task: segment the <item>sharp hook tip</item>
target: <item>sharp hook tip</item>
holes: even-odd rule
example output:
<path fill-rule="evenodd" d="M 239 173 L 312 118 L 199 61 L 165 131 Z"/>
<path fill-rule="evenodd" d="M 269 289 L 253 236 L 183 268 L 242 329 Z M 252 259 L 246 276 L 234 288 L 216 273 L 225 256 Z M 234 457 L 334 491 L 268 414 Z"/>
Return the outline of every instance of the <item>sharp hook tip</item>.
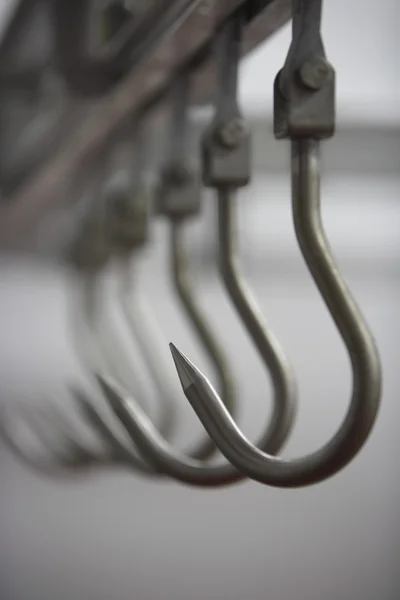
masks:
<path fill-rule="evenodd" d="M 196 385 L 198 382 L 198 376 L 197 369 L 185 355 L 172 343 L 169 344 L 170 349 L 175 365 L 182 387 L 184 392 L 192 385 Z"/>

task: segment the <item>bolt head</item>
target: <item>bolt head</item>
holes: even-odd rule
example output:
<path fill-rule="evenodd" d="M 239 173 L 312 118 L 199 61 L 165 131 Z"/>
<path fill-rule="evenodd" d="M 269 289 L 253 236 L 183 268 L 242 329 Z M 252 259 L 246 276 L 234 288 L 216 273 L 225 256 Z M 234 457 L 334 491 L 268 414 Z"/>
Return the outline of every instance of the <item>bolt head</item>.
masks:
<path fill-rule="evenodd" d="M 126 190 L 125 191 L 119 190 L 113 190 L 109 196 L 109 208 L 112 218 L 122 220 L 128 218 L 132 207 L 132 200 Z"/>
<path fill-rule="evenodd" d="M 168 165 L 166 169 L 163 174 L 163 180 L 162 184 L 166 185 L 168 187 L 173 187 L 179 188 L 184 186 L 190 181 L 192 173 L 189 165 L 180 161 L 173 164 Z"/>
<path fill-rule="evenodd" d="M 301 81 L 304 86 L 311 90 L 317 90 L 322 88 L 327 82 L 332 72 L 332 68 L 328 61 L 321 57 L 317 57 L 304 62 L 299 69 L 299 76 Z"/>
<path fill-rule="evenodd" d="M 218 138 L 220 143 L 225 147 L 231 149 L 237 147 L 247 134 L 247 128 L 244 120 L 240 117 L 234 117 L 226 123 L 221 127 L 218 133 Z"/>

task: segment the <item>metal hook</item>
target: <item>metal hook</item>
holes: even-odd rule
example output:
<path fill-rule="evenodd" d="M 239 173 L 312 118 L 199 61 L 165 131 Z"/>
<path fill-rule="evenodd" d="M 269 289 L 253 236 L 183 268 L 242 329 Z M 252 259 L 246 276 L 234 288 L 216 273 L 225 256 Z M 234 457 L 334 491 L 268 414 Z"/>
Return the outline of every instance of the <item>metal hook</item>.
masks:
<path fill-rule="evenodd" d="M 71 391 L 76 400 L 85 420 L 100 437 L 105 450 L 97 453 L 79 440 L 76 434 L 57 409 L 51 406 L 33 411 L 24 418 L 7 415 L 7 411 L 2 411 L 0 422 L 0 434 L 10 449 L 21 459 L 30 466 L 48 475 L 81 471 L 90 468 L 115 464 L 126 464 L 147 475 L 159 475 L 151 465 L 147 465 L 137 454 L 131 443 L 121 440 L 121 431 L 117 431 L 113 424 L 98 411 L 93 409 L 85 394 L 71 385 Z M 101 352 L 107 344 L 101 339 L 102 347 L 99 352 L 94 352 L 93 346 L 88 353 L 85 347 L 86 337 L 82 334 L 88 321 L 92 327 L 96 324 L 100 274 L 109 260 L 114 249 L 108 231 L 109 222 L 114 223 L 109 212 L 110 207 L 106 210 L 97 204 L 97 211 L 85 224 L 70 256 L 70 261 L 80 274 L 82 293 L 78 307 L 74 304 L 72 327 L 75 345 L 82 360 L 92 370 L 96 362 L 108 370 L 110 365 Z M 176 412 L 171 395 L 164 396 L 161 408 L 159 430 L 165 437 L 170 438 L 174 428 Z M 36 456 L 12 423 L 18 423 L 29 428 L 47 449 L 49 460 Z M 117 349 L 114 343 L 113 352 Z"/>
<path fill-rule="evenodd" d="M 164 441 L 141 410 L 114 381 L 104 376 L 99 376 L 98 381 L 104 393 L 108 398 L 111 407 L 143 454 L 147 459 L 174 478 L 186 483 L 199 486 L 216 486 L 230 484 L 241 480 L 243 476 L 232 464 L 212 465 L 205 465 L 198 460 L 194 460 L 175 451 Z M 275 386 L 274 412 L 272 420 L 261 437 L 259 444 L 266 452 L 276 453 L 281 449 L 291 429 L 295 415 L 295 388 L 290 369 L 279 347 L 258 316 L 254 308 L 250 309 L 249 300 L 244 292 L 243 297 L 247 304 L 247 320 L 252 323 L 252 334 L 266 366 L 272 373 Z M 172 351 L 185 394 L 197 393 L 193 385 L 189 385 L 189 392 L 186 388 L 185 370 L 181 368 L 181 361 L 178 352 Z M 188 199 L 183 198 L 181 205 L 176 201 L 177 195 L 172 195 L 170 211 L 175 213 L 174 221 L 179 223 L 185 203 Z M 230 24 L 221 34 L 224 40 L 223 47 L 231 45 L 232 40 L 236 40 L 237 31 L 235 23 L 233 30 Z M 226 176 L 225 166 L 221 160 L 207 162 L 210 168 L 216 167 L 222 169 L 222 177 Z M 243 185 L 247 182 L 248 176 L 244 175 L 242 165 L 238 172 Z M 212 423 L 207 431 L 212 432 Z M 236 118 L 236 106 L 232 104 L 234 110 Z M 168 206 L 164 198 L 163 207 Z M 240 290 L 245 288 L 239 286 Z"/>
<path fill-rule="evenodd" d="M 121 305 L 125 319 L 132 336 L 137 343 L 159 395 L 167 405 L 174 406 L 176 402 L 176 393 L 171 375 L 171 371 L 168 367 L 164 354 L 160 350 L 165 342 L 163 334 L 157 324 L 156 317 L 149 305 L 146 297 L 142 295 L 138 286 L 133 286 L 134 277 L 132 272 L 137 266 L 135 260 L 133 265 L 127 260 L 125 264 L 121 264 L 121 273 L 119 294 Z M 160 425 L 159 430 L 163 430 Z"/>
<path fill-rule="evenodd" d="M 77 400 L 78 406 L 86 424 L 90 426 L 92 431 L 96 433 L 102 445 L 102 451 L 90 449 L 88 444 L 79 440 L 76 432 L 59 410 L 53 406 L 45 406 L 33 411 L 24 411 L 25 415 L 12 414 L 3 407 L 0 412 L 0 436 L 9 449 L 25 464 L 44 475 L 52 477 L 56 476 L 75 475 L 81 473 L 87 474 L 94 469 L 119 466 L 124 467 L 134 467 L 138 472 L 148 475 L 155 475 L 156 471 L 139 459 L 126 433 L 97 409 L 94 409 L 86 394 L 78 388 L 70 385 L 70 392 Z M 34 434 L 46 451 L 48 459 L 38 455 L 32 449 L 17 429 L 24 425 L 29 432 Z"/>
<path fill-rule="evenodd" d="M 348 464 L 362 448 L 371 431 L 379 409 L 381 389 L 381 369 L 379 355 L 372 335 L 335 262 L 321 222 L 320 198 L 319 139 L 331 136 L 334 129 L 333 90 L 333 69 L 325 59 L 320 33 L 321 0 L 293 0 L 293 42 L 286 65 L 275 83 L 275 137 L 290 137 L 292 147 L 292 200 L 294 224 L 297 238 L 303 257 L 348 350 L 353 372 L 353 392 L 347 415 L 333 438 L 317 452 L 296 460 L 283 460 L 272 456 L 250 443 L 236 425 L 206 378 L 189 360 L 172 346 L 173 354 L 186 396 L 206 429 L 221 451 L 242 473 L 263 484 L 280 487 L 296 487 L 314 484 L 332 476 Z M 225 198 L 219 198 L 224 212 L 229 205 Z M 221 240 L 221 245 L 225 246 L 227 240 Z M 303 62 L 297 64 L 298 56 Z"/>
<path fill-rule="evenodd" d="M 206 353 L 214 365 L 222 397 L 228 411 L 232 413 L 235 409 L 235 389 L 232 373 L 224 353 L 214 334 L 205 314 L 196 300 L 196 294 L 190 273 L 191 267 L 184 241 L 185 226 L 188 221 L 199 213 L 201 202 L 201 188 L 197 170 L 190 154 L 188 131 L 188 109 L 190 90 L 190 73 L 186 70 L 175 84 L 172 97 L 172 122 L 167 161 L 162 169 L 156 201 L 156 212 L 168 219 L 170 226 L 170 260 L 172 281 L 178 298 Z M 215 454 L 215 445 L 207 438 L 191 456 L 204 460 Z"/>
<path fill-rule="evenodd" d="M 127 464 L 147 473 L 162 475 L 164 469 L 159 469 L 157 465 L 147 465 L 139 460 L 132 448 L 127 448 L 113 432 L 109 425 L 90 402 L 86 394 L 71 387 L 72 391 L 85 418 L 107 444 L 107 452 L 103 455 L 95 455 L 80 445 L 66 433 L 65 428 L 61 428 L 59 419 L 57 431 L 59 437 L 57 445 L 46 443 L 53 457 L 50 472 L 55 467 L 57 473 L 60 468 L 72 469 L 97 465 L 105 465 L 115 463 Z M 89 275 L 89 282 L 95 280 L 97 273 L 109 258 L 110 240 L 104 236 L 104 226 L 105 222 L 111 223 L 111 229 L 115 224 L 115 220 L 104 215 L 100 214 L 98 219 L 91 222 L 94 231 L 86 231 L 80 239 L 83 245 L 77 244 L 74 260 L 76 265 Z M 24 446 L 10 435 L 9 440 L 14 446 L 14 450 L 32 466 L 48 471 L 48 465 L 31 456 Z M 128 246 L 127 242 L 132 234 L 128 224 L 125 220 L 126 227 L 117 244 L 125 252 Z M 192 453 L 193 458 L 206 453 L 207 445 L 195 449 Z M 177 268 L 177 274 L 182 282 L 186 280 L 179 275 L 181 261 L 175 261 Z M 142 412 L 142 418 L 148 421 L 147 427 L 154 428 L 146 415 Z M 210 485 L 214 485 L 219 475 L 217 471 Z M 136 242 L 139 228 L 134 235 Z M 89 303 L 93 303 L 93 298 L 89 296 Z M 164 440 L 158 432 L 159 439 Z M 233 476 L 237 480 L 237 473 Z M 137 411 L 142 410 L 137 406 Z M 88 300 L 87 294 L 85 300 Z"/>
<path fill-rule="evenodd" d="M 132 141 L 134 138 L 134 164 L 129 166 L 122 175 L 122 181 L 110 192 L 114 197 L 110 199 L 110 219 L 116 254 L 118 259 L 120 279 L 118 287 L 119 300 L 126 322 L 134 340 L 138 345 L 159 394 L 164 411 L 159 429 L 164 435 L 169 432 L 169 438 L 176 423 L 175 415 L 176 393 L 170 370 L 167 365 L 164 356 L 160 351 L 165 341 L 161 331 L 156 324 L 156 319 L 147 302 L 140 292 L 138 285 L 133 286 L 133 270 L 137 270 L 138 256 L 149 243 L 149 217 L 151 198 L 145 179 L 147 156 L 147 147 L 144 124 L 135 122 L 134 135 L 130 134 L 129 154 L 128 158 L 131 163 Z"/>
<path fill-rule="evenodd" d="M 22 415 L 6 409 L 1 409 L 0 420 L 0 436 L 15 455 L 30 467 L 46 475 L 74 474 L 99 465 L 104 466 L 124 461 L 129 455 L 129 464 L 135 464 L 139 470 L 147 471 L 145 464 L 120 440 L 120 436 L 113 429 L 111 424 L 96 411 L 96 415 L 84 406 L 81 392 L 72 388 L 73 395 L 79 400 L 79 406 L 84 412 L 85 419 L 101 437 L 106 444 L 104 453 L 91 450 L 88 445 L 80 441 L 58 409 L 52 406 L 37 408 L 33 411 L 23 410 Z M 108 250 L 103 237 L 94 233 L 98 233 L 99 219 L 90 221 L 91 231 L 84 227 L 83 234 L 75 245 L 72 260 L 76 267 L 88 272 L 101 268 L 108 260 Z M 46 450 L 49 458 L 38 456 L 32 449 L 20 433 L 21 426 L 29 430 L 39 440 Z M 81 311 L 74 314 L 73 331 L 79 334 L 79 339 L 75 339 L 81 356 L 88 357 L 87 353 L 82 351 L 84 338 L 80 325 L 76 318 Z M 94 365 L 89 361 L 90 367 Z"/>
<path fill-rule="evenodd" d="M 171 438 L 176 426 L 176 394 L 170 376 L 165 381 L 161 381 L 163 358 L 159 355 L 158 345 L 163 339 L 160 333 L 156 330 L 152 313 L 138 302 L 136 296 L 128 298 L 131 286 L 130 267 L 130 262 L 133 255 L 141 251 L 147 245 L 149 238 L 149 221 L 150 199 L 145 186 L 141 180 L 146 154 L 144 150 L 143 129 L 136 126 L 136 163 L 133 168 L 124 169 L 122 176 L 114 182 L 107 191 L 108 219 L 113 253 L 119 264 L 119 269 L 122 276 L 119 285 L 118 296 L 128 325 L 141 350 L 145 354 L 146 361 L 160 396 L 160 422 L 158 429 L 167 439 Z M 132 143 L 128 147 L 128 158 L 131 159 Z"/>
<path fill-rule="evenodd" d="M 113 243 L 110 230 L 110 209 L 104 190 L 103 163 L 109 159 L 109 151 L 103 153 L 101 164 L 97 169 L 94 176 L 95 184 L 93 196 L 96 206 L 91 206 L 92 211 L 82 229 L 69 258 L 70 263 L 79 276 L 78 295 L 78 302 L 74 304 L 72 312 L 72 331 L 74 335 L 75 347 L 82 361 L 87 365 L 90 371 L 93 367 L 93 354 L 95 363 L 100 364 L 131 389 L 139 391 L 140 401 L 144 402 L 147 395 L 143 390 L 136 390 L 139 379 L 131 377 L 132 366 L 129 370 L 129 378 L 124 370 L 119 366 L 123 361 L 118 342 L 113 330 L 108 330 L 106 340 L 102 331 L 98 326 L 98 316 L 103 296 L 102 292 L 103 274 L 112 256 L 113 250 Z M 88 336 L 83 335 L 89 324 L 89 331 L 96 336 L 96 344 L 87 352 Z"/>
<path fill-rule="evenodd" d="M 143 211 L 146 207 L 137 205 L 126 189 L 114 189 L 108 190 L 105 201 L 105 217 L 103 222 L 107 229 L 106 240 L 111 255 L 117 251 L 126 254 L 130 247 L 141 246 L 147 236 L 147 228 L 143 220 Z M 74 394 L 84 415 L 99 433 L 111 451 L 109 462 L 116 458 L 118 462 L 128 463 L 137 470 L 148 475 L 157 475 L 155 469 L 144 462 L 134 449 L 128 448 L 115 436 L 97 410 L 91 408 L 86 395 L 80 391 L 74 390 Z M 99 296 L 99 265 L 95 263 L 94 268 L 88 268 L 85 273 L 84 289 L 85 319 L 89 321 L 92 328 L 95 332 L 98 341 L 102 342 L 103 355 L 110 357 L 107 347 L 110 342 L 99 338 L 97 324 L 97 303 Z M 176 420 L 175 402 L 171 393 L 163 393 L 162 398 L 158 429 L 168 440 L 174 432 Z M 118 366 L 118 359 L 111 362 L 112 367 Z M 122 375 L 119 369 L 113 369 L 117 376 Z M 104 458 L 100 457 L 98 463 L 104 462 Z M 110 365 L 107 359 L 107 371 Z M 92 248 L 96 255 L 96 247 Z M 89 248 L 89 262 L 91 253 Z M 125 218 L 122 223 L 121 216 Z M 90 368 L 95 368 L 91 363 Z"/>
<path fill-rule="evenodd" d="M 195 303 L 188 280 L 188 272 L 183 252 L 179 244 L 179 236 L 173 233 L 172 238 L 174 242 L 171 246 L 174 278 L 178 289 L 185 302 L 185 306 L 189 306 L 190 313 L 206 342 L 212 341 L 211 350 L 218 358 L 223 356 L 215 342 L 212 334 Z M 130 206 L 118 211 L 115 216 L 124 215 L 124 228 L 118 244 L 120 253 L 124 256 L 129 247 L 140 246 L 144 243 L 143 228 L 138 224 L 144 216 L 133 213 L 144 209 L 140 202 L 135 206 L 135 197 L 126 197 L 125 202 L 129 202 Z M 160 194 L 158 207 L 161 212 L 167 211 L 168 201 L 172 201 L 176 210 L 181 211 L 180 215 L 183 219 L 182 204 L 172 199 L 173 185 L 159 189 L 168 193 Z M 210 444 L 208 440 L 189 454 L 193 459 L 205 459 L 211 452 Z M 185 195 L 181 193 L 182 199 L 186 199 L 186 216 L 192 214 L 194 206 L 198 204 L 198 194 Z M 96 417 L 96 412 L 82 393 L 79 400 L 85 410 L 91 410 L 92 417 Z M 128 429 L 130 422 L 133 417 L 133 412 L 127 411 L 127 413 L 117 413 Z M 136 404 L 130 401 L 132 405 L 147 422 L 146 427 L 156 430 L 148 419 Z M 171 175 L 173 168 L 164 170 L 164 175 L 170 184 L 176 179 Z M 222 372 L 225 389 L 228 391 L 229 380 L 227 376 L 227 368 Z M 165 471 L 169 475 L 168 470 L 158 463 L 154 463 L 161 473 Z M 120 229 L 115 219 L 110 219 L 116 232 Z M 219 475 L 216 471 L 215 476 L 209 485 L 214 485 Z M 183 173 L 183 169 L 175 169 L 176 165 L 174 163 L 174 173 Z M 163 437 L 157 432 L 158 439 L 165 443 Z M 136 446 L 136 434 L 132 433 L 132 438 Z M 172 232 L 175 232 L 175 224 L 173 216 Z M 225 366 L 220 358 L 220 368 Z M 193 185 L 189 189 L 193 189 Z M 147 457 L 146 453 L 142 453 Z"/>
<path fill-rule="evenodd" d="M 9 449 L 24 463 L 42 474 L 56 476 L 74 473 L 87 469 L 93 465 L 93 459 L 88 451 L 82 452 L 79 442 L 69 436 L 68 431 L 69 427 L 65 427 L 65 422 L 60 430 L 60 414 L 53 411 L 56 418 L 50 423 L 53 437 L 47 427 L 49 419 L 49 411 L 43 411 L 42 419 L 37 412 L 31 412 L 25 416 L 19 415 L 14 410 L 12 415 L 9 410 L 2 408 L 0 414 L 0 436 Z M 39 456 L 26 443 L 18 429 L 22 425 L 26 426 L 35 436 L 45 448 L 50 459 Z"/>

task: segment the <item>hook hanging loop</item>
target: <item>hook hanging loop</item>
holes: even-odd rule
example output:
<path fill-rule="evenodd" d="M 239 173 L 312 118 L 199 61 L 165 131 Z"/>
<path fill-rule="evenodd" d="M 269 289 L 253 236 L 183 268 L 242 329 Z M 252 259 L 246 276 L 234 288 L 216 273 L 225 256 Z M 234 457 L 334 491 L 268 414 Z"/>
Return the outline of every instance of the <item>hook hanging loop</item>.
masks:
<path fill-rule="evenodd" d="M 215 113 L 214 118 L 207 130 L 203 134 L 201 142 L 202 156 L 202 172 L 203 182 L 206 187 L 217 188 L 237 188 L 246 186 L 250 182 L 251 168 L 251 156 L 250 133 L 237 102 L 237 91 L 238 65 L 240 54 L 241 17 L 238 15 L 225 24 L 217 36 L 215 50 L 217 61 L 217 74 L 218 82 L 215 103 Z"/>
<path fill-rule="evenodd" d="M 215 367 L 219 381 L 223 399 L 229 411 L 235 411 L 235 396 L 231 373 L 225 354 L 218 342 L 210 325 L 197 300 L 191 274 L 191 266 L 185 243 L 185 226 L 188 220 L 200 212 L 201 204 L 201 182 L 190 144 L 189 129 L 189 112 L 191 84 L 191 74 L 185 70 L 173 86 L 171 97 L 172 108 L 170 137 L 167 150 L 167 159 L 162 168 L 156 199 L 156 207 L 158 214 L 166 216 L 170 223 L 170 252 L 171 274 L 174 287 L 182 306 L 202 345 Z M 205 460 L 215 452 L 215 446 L 207 438 L 191 455 Z"/>
<path fill-rule="evenodd" d="M 156 209 L 157 213 L 174 221 L 179 221 L 197 215 L 200 210 L 201 193 L 198 173 L 192 157 L 188 132 L 188 109 L 191 89 L 189 71 L 184 71 L 174 83 L 171 96 L 172 113 L 171 117 L 171 127 L 166 154 L 167 158 L 161 169 L 160 179 L 156 195 Z"/>
<path fill-rule="evenodd" d="M 277 139 L 297 139 L 302 138 L 325 139 L 331 137 L 334 133 L 335 121 L 335 71 L 326 58 L 320 30 L 321 24 L 322 0 L 292 0 L 293 12 L 293 19 L 292 26 L 293 36 L 285 64 L 275 79 L 274 88 L 274 134 Z"/>
<path fill-rule="evenodd" d="M 119 145 L 119 156 L 117 152 L 117 166 L 115 170 L 113 179 L 109 182 L 106 192 L 110 234 L 117 254 L 121 256 L 127 256 L 133 251 L 143 248 L 149 240 L 150 232 L 150 194 L 145 179 L 145 173 L 148 156 L 147 150 L 145 125 L 137 118 L 134 123 L 129 126 L 123 143 Z"/>

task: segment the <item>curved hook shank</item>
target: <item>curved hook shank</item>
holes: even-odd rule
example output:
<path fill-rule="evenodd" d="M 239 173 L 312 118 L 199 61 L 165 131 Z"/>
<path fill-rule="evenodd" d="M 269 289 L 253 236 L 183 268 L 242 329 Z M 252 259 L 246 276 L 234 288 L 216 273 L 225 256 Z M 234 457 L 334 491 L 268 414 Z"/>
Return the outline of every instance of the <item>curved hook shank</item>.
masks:
<path fill-rule="evenodd" d="M 80 296 L 78 302 L 74 302 L 71 309 L 73 341 L 80 358 L 91 372 L 95 367 L 108 370 L 108 363 L 104 353 L 104 340 L 100 339 L 100 348 L 96 345 L 91 344 L 89 349 L 87 345 L 88 337 L 86 329 L 88 325 L 92 334 L 96 333 L 96 322 L 98 315 L 98 303 L 100 299 L 100 273 L 94 272 L 80 276 L 79 290 Z M 117 437 L 113 435 L 109 425 L 103 421 L 99 412 L 94 409 L 90 411 L 90 403 L 85 396 L 72 386 L 71 391 L 84 417 L 100 436 L 110 455 L 109 462 L 118 462 L 120 456 L 129 457 L 129 464 L 134 467 L 136 471 L 149 476 L 157 476 L 158 474 L 152 465 L 147 464 L 137 453 L 135 448 L 130 451 L 124 450 Z M 105 465 L 104 457 L 94 457 L 97 464 Z M 162 419 L 159 426 L 169 425 L 168 420 Z M 116 361 L 114 356 L 112 367 L 116 367 Z M 168 436 L 168 430 L 164 432 Z M 95 355 L 92 354 L 96 350 Z"/>
<path fill-rule="evenodd" d="M 235 388 L 231 371 L 224 353 L 213 333 L 212 329 L 196 301 L 190 275 L 190 269 L 183 239 L 184 235 L 184 220 L 171 221 L 171 270 L 175 288 L 182 305 L 191 323 L 196 331 L 205 351 L 214 365 L 221 395 L 227 410 L 232 414 L 236 408 Z M 217 449 L 211 440 L 207 439 L 190 455 L 194 458 L 203 459 L 211 457 Z"/>
<path fill-rule="evenodd" d="M 161 331 L 157 325 L 155 317 L 145 297 L 141 295 L 139 288 L 132 285 L 132 278 L 130 257 L 126 255 L 120 263 L 120 278 L 118 296 L 125 319 L 132 337 L 137 344 L 156 387 L 159 397 L 160 415 L 158 429 L 166 438 L 171 439 L 176 428 L 177 406 L 176 392 L 171 377 L 171 373 L 160 350 L 165 342 Z"/>
<path fill-rule="evenodd" d="M 186 484 L 201 487 L 216 487 L 236 483 L 244 479 L 245 475 L 240 472 L 230 463 L 215 465 L 208 464 L 176 450 L 166 442 L 137 403 L 132 400 L 116 382 L 108 377 L 98 376 L 98 381 L 104 394 L 108 399 L 110 407 L 144 457 L 159 470 Z M 182 386 L 186 396 L 193 406 L 198 403 L 199 388 L 191 384 L 187 386 L 185 382 L 185 374 L 179 369 Z M 271 453 L 277 453 L 281 448 L 277 443 L 278 435 L 267 439 L 264 435 L 259 446 Z M 177 363 L 181 358 L 174 353 L 174 359 Z M 225 412 L 229 414 L 221 400 L 219 400 Z M 208 431 L 212 433 L 213 429 L 212 423 Z M 202 377 L 196 369 L 198 379 Z M 211 384 L 207 383 L 211 389 Z"/>
<path fill-rule="evenodd" d="M 349 463 L 362 447 L 369 435 L 376 419 L 380 403 L 381 387 L 381 369 L 379 355 L 370 331 L 336 265 L 323 229 L 320 212 L 319 142 L 308 140 L 292 142 L 292 198 L 295 230 L 303 256 L 319 290 L 337 326 L 349 353 L 353 374 L 353 393 L 347 415 L 335 436 L 317 452 L 295 460 L 282 460 L 268 454 L 251 444 L 241 432 L 210 385 L 205 385 L 199 380 L 192 385 L 198 392 L 187 396 L 203 425 L 222 453 L 245 475 L 264 484 L 279 487 L 299 487 L 317 483 L 332 476 Z M 193 375 L 193 366 L 188 360 L 186 367 Z"/>
<path fill-rule="evenodd" d="M 225 250 L 221 250 L 222 262 L 225 266 L 226 279 L 231 281 L 232 292 L 244 313 L 243 318 L 267 368 L 271 370 L 274 386 L 274 408 L 271 424 L 267 423 L 265 430 L 259 441 L 259 446 L 265 451 L 273 454 L 279 452 L 290 433 L 295 415 L 296 399 L 296 391 L 291 370 L 279 346 L 264 324 L 234 265 L 233 222 L 229 218 L 226 222 L 227 229 L 224 240 Z M 108 399 L 111 408 L 145 458 L 158 469 L 176 479 L 185 483 L 204 487 L 225 485 L 240 481 L 245 476 L 231 464 L 213 465 L 205 464 L 191 455 L 180 453 L 174 450 L 160 435 L 138 405 L 134 402 L 110 378 L 98 377 L 103 392 Z M 191 289 L 186 258 L 182 247 L 181 234 L 178 223 L 174 223 L 171 235 L 172 263 L 176 285 L 182 301 L 191 318 L 196 324 L 208 351 L 213 348 L 212 358 L 218 358 L 220 355 L 210 332 L 196 306 Z M 186 368 L 185 359 L 173 346 L 172 351 L 184 392 L 193 405 L 199 404 L 199 389 L 192 383 L 200 381 L 200 389 L 208 387 L 216 394 L 211 386 L 193 365 L 191 374 Z M 211 424 L 208 431 L 213 433 L 212 420 L 208 419 Z M 229 411 L 219 399 L 227 416 Z M 221 380 L 227 390 L 227 384 L 230 380 Z M 221 220 L 225 221 L 225 216 L 221 208 Z M 222 369 L 220 376 L 225 373 Z"/>
<path fill-rule="evenodd" d="M 276 442 L 279 447 L 283 444 L 292 430 L 297 408 L 297 389 L 291 366 L 277 340 L 267 327 L 266 323 L 256 302 L 240 271 L 237 249 L 236 214 L 236 198 L 234 192 L 222 187 L 218 192 L 219 259 L 220 270 L 225 286 L 238 314 L 251 337 L 267 370 L 271 376 L 276 399 L 273 403 L 273 409 L 269 429 L 266 433 L 267 438 L 271 435 L 279 436 Z M 281 401 L 288 398 L 292 399 L 289 401 Z"/>
<path fill-rule="evenodd" d="M 18 459 L 40 473 L 47 476 L 58 476 L 87 473 L 94 465 L 93 457 L 87 453 L 67 435 L 57 429 L 53 432 L 56 437 L 47 434 L 48 423 L 40 423 L 38 418 L 35 426 L 35 419 L 24 418 L 20 415 L 14 414 L 13 416 L 7 415 L 7 411 L 3 408 L 0 412 L 0 437 L 6 445 Z M 36 454 L 20 433 L 15 425 L 19 423 L 28 427 L 46 450 L 49 458 L 45 458 Z"/>
<path fill-rule="evenodd" d="M 225 485 L 237 482 L 244 478 L 244 474 L 240 473 L 230 462 L 219 465 L 208 465 L 187 455 L 177 452 L 166 443 L 137 404 L 132 401 L 110 378 L 98 377 L 103 392 L 108 399 L 111 408 L 143 455 L 150 462 L 163 472 L 185 483 L 204 487 Z M 292 428 L 296 404 L 296 392 L 290 368 L 277 343 L 259 317 L 254 304 L 244 287 L 244 282 L 238 282 L 236 290 L 246 313 L 244 319 L 256 344 L 263 357 L 266 367 L 272 371 L 275 395 L 273 404 L 278 406 L 274 409 L 271 424 L 267 424 L 265 431 L 259 441 L 259 445 L 265 452 L 274 453 L 279 452 Z M 200 396 L 203 390 L 207 388 L 216 396 L 225 413 L 229 416 L 229 411 L 218 397 L 211 385 L 192 364 L 179 353 L 176 348 L 172 347 L 173 356 L 185 395 L 193 405 L 203 407 Z M 217 438 L 213 428 L 213 420 L 206 416 L 209 424 L 208 431 L 211 438 Z M 229 234 L 226 238 L 228 255 L 234 250 Z M 230 220 L 227 225 L 229 233 L 233 230 Z M 238 280 L 238 272 L 233 276 Z"/>

